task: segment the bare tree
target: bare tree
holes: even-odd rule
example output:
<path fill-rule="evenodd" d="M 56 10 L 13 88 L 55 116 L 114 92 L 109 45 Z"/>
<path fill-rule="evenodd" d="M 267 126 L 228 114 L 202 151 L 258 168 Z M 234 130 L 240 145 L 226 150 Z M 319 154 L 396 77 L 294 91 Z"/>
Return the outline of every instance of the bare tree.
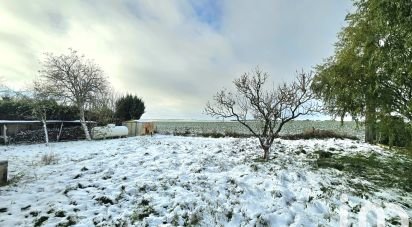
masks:
<path fill-rule="evenodd" d="M 85 119 L 86 106 L 95 99 L 97 95 L 105 92 L 107 87 L 108 83 L 100 67 L 92 61 L 79 54 L 74 49 L 70 49 L 68 54 L 55 55 L 51 53 L 47 53 L 43 63 L 43 67 L 40 71 L 41 77 L 47 85 L 49 93 L 64 100 L 68 100 L 78 107 L 80 115 L 80 121 L 86 136 L 87 141 L 91 139 Z"/>
<path fill-rule="evenodd" d="M 5 84 L 5 80 L 1 75 L 0 77 L 0 100 L 4 97 L 8 97 L 9 89 Z"/>
<path fill-rule="evenodd" d="M 307 115 L 319 110 L 317 102 L 313 100 L 314 96 L 310 88 L 313 77 L 311 73 L 297 73 L 296 80 L 289 84 L 284 83 L 276 88 L 269 89 L 265 89 L 265 84 L 269 74 L 261 71 L 258 67 L 252 73 L 244 73 L 239 79 L 233 80 L 236 90 L 235 94 L 224 89 L 218 92 L 214 97 L 214 104 L 208 102 L 205 109 L 206 113 L 212 116 L 222 118 L 230 118 L 234 119 L 244 126 L 251 132 L 253 136 L 258 138 L 260 145 L 264 152 L 263 157 L 266 162 L 269 158 L 270 148 L 275 138 L 278 138 L 282 127 L 288 122 L 302 115 Z"/>
<path fill-rule="evenodd" d="M 56 103 L 52 96 L 48 93 L 47 88 L 44 84 L 40 83 L 42 82 L 38 80 L 33 82 L 32 94 L 32 98 L 33 100 L 31 104 L 32 106 L 32 112 L 35 117 L 39 119 L 42 123 L 45 136 L 45 143 L 47 147 L 49 143 L 49 141 L 47 126 L 47 122 L 48 114 L 53 111 L 56 106 Z"/>
<path fill-rule="evenodd" d="M 116 105 L 116 101 L 122 96 L 116 92 L 113 87 L 109 87 L 105 93 L 101 93 L 94 97 L 94 99 L 90 104 L 89 106 L 91 118 L 96 118 L 99 122 L 104 124 L 111 123 L 115 123 L 116 119 L 115 118 Z"/>
<path fill-rule="evenodd" d="M 116 92 L 116 91 L 112 86 L 107 93 L 106 93 L 104 98 L 101 100 L 105 100 L 106 105 L 113 113 L 112 118 L 113 120 L 115 116 L 116 107 L 116 103 L 122 96 L 120 93 Z"/>

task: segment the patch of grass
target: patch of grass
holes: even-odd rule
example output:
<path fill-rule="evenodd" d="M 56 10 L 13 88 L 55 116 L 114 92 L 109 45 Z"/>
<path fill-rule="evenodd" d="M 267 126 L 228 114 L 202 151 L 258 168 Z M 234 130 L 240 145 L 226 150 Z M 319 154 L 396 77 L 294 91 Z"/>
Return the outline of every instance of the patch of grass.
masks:
<path fill-rule="evenodd" d="M 266 219 L 260 215 L 258 215 L 256 222 L 256 224 L 254 225 L 258 226 L 267 227 L 265 226 L 270 226 L 270 222 Z"/>
<path fill-rule="evenodd" d="M 150 204 L 150 201 L 146 199 L 142 199 L 138 206 L 133 212 L 130 218 L 133 225 L 136 222 L 142 221 L 145 218 L 150 216 L 151 214 L 158 215 L 158 214 Z"/>
<path fill-rule="evenodd" d="M 227 220 L 230 221 L 231 221 L 231 220 L 233 216 L 233 210 L 229 210 L 226 214 Z"/>
<path fill-rule="evenodd" d="M 59 160 L 57 156 L 54 152 L 50 152 L 50 153 L 43 154 L 41 158 L 41 161 L 40 162 L 44 165 L 46 165 L 57 164 Z"/>
<path fill-rule="evenodd" d="M 67 220 L 66 222 L 62 222 L 57 225 L 57 227 L 67 227 L 75 225 L 77 222 L 76 218 L 72 216 L 68 216 L 66 220 Z"/>
<path fill-rule="evenodd" d="M 189 214 L 191 215 L 185 215 L 187 216 L 182 218 L 184 218 L 184 226 L 199 226 L 202 219 L 201 214 L 202 213 L 195 212 L 193 213 Z"/>
<path fill-rule="evenodd" d="M 321 130 L 317 129 L 306 132 L 294 134 L 280 135 L 279 137 L 283 139 L 289 140 L 312 139 L 325 139 L 332 138 L 343 139 L 360 140 L 355 136 L 347 134 L 343 134 L 339 133 L 329 130 Z M 242 133 L 231 131 L 226 131 L 223 133 L 215 131 L 209 132 L 196 133 L 191 131 L 190 128 L 186 128 L 182 133 L 176 130 L 173 133 L 174 136 L 197 137 L 201 137 L 222 138 L 226 137 L 239 138 L 249 138 L 254 136 L 246 133 Z"/>
<path fill-rule="evenodd" d="M 259 163 L 267 163 L 267 162 L 263 157 L 259 156 L 259 157 L 252 159 L 252 161 Z"/>
<path fill-rule="evenodd" d="M 257 165 L 253 163 L 250 165 L 251 170 L 255 172 L 257 172 L 259 168 L 258 165 Z"/>
<path fill-rule="evenodd" d="M 41 216 L 40 218 L 35 221 L 34 226 L 34 227 L 38 227 L 42 225 L 45 221 L 47 221 L 49 217 L 45 216 Z"/>
<path fill-rule="evenodd" d="M 334 168 L 346 172 L 354 177 L 360 177 L 379 187 L 394 188 L 400 189 L 408 192 L 412 192 L 412 169 L 412 159 L 402 156 L 395 155 L 390 157 L 381 158 L 376 154 L 366 156 L 358 154 L 353 156 L 319 156 L 317 163 L 318 168 Z M 368 188 L 369 191 L 372 188 Z"/>
<path fill-rule="evenodd" d="M 345 139 L 358 140 L 360 139 L 355 136 L 354 136 L 346 134 L 342 134 L 329 130 L 309 130 L 311 131 L 296 134 L 292 134 L 284 135 L 280 136 L 280 138 L 288 140 L 296 140 L 305 139 L 303 140 L 310 139 L 325 139 L 330 138 Z"/>
<path fill-rule="evenodd" d="M 331 152 L 320 150 L 318 150 L 313 153 L 318 154 L 320 159 L 324 159 L 331 158 L 333 154 Z"/>
<path fill-rule="evenodd" d="M 342 171 L 344 169 L 344 165 L 343 165 L 339 163 L 337 163 L 333 161 L 325 159 L 320 159 L 318 160 L 317 161 L 317 166 L 320 168 L 332 168 Z"/>
<path fill-rule="evenodd" d="M 142 221 L 145 218 L 150 216 L 154 211 L 154 209 L 152 207 L 148 206 L 143 209 L 138 211 L 139 210 L 135 210 L 132 215 L 131 217 L 132 223 L 134 223 L 138 221 Z"/>
<path fill-rule="evenodd" d="M 398 154 L 403 155 L 407 157 L 412 160 L 412 147 L 401 148 L 399 147 L 392 147 L 393 151 Z"/>
<path fill-rule="evenodd" d="M 212 132 L 208 133 L 201 133 L 197 135 L 203 137 L 219 138 L 225 137 L 226 136 L 222 133 L 215 132 Z"/>
<path fill-rule="evenodd" d="M 7 181 L 7 185 L 15 185 L 26 175 L 22 172 L 20 172 L 18 173 Z"/>
<path fill-rule="evenodd" d="M 193 133 L 189 131 L 184 131 L 186 132 L 174 132 L 173 135 L 176 136 L 195 137 L 220 138 L 228 137 L 237 138 L 248 138 L 253 136 L 251 135 L 242 133 L 232 132 L 226 131 L 228 132 L 223 133 L 217 132 L 215 131 L 211 132 Z"/>
<path fill-rule="evenodd" d="M 223 134 L 225 134 L 225 137 L 241 138 L 247 138 L 252 137 L 252 135 L 243 133 L 239 133 L 230 131 L 227 131 Z"/>
<path fill-rule="evenodd" d="M 185 132 L 180 132 L 176 129 L 174 130 L 173 135 L 176 136 L 188 136 L 192 135 L 191 130 L 190 132 L 190 128 L 186 127 L 184 131 Z"/>
<path fill-rule="evenodd" d="M 99 202 L 101 204 L 108 204 L 112 205 L 114 204 L 113 200 L 105 196 L 102 196 L 95 199 L 95 200 Z"/>
<path fill-rule="evenodd" d="M 64 211 L 60 210 L 60 211 L 55 212 L 55 217 L 65 217 L 66 215 Z"/>
<path fill-rule="evenodd" d="M 34 217 L 37 217 L 38 216 L 40 212 L 38 211 L 31 211 L 29 214 Z"/>

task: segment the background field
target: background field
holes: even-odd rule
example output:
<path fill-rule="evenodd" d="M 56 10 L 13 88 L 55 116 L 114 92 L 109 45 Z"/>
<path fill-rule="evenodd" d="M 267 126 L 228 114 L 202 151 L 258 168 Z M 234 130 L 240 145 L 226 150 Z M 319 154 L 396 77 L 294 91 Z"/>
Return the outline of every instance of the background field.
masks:
<path fill-rule="evenodd" d="M 176 133 L 180 134 L 184 133 L 189 134 L 216 133 L 228 133 L 251 134 L 248 130 L 238 122 L 230 121 L 174 121 L 156 121 L 157 132 L 163 134 L 171 134 Z M 331 130 L 337 133 L 351 135 L 362 139 L 364 131 L 364 127 L 360 124 L 358 128 L 355 122 L 345 122 L 342 126 L 340 121 L 313 121 L 306 120 L 302 121 L 292 121 L 284 126 L 281 132 L 282 135 L 301 133 L 306 129 L 310 129 L 313 127 L 316 129 L 327 130 Z M 251 125 L 257 128 L 257 123 L 252 122 Z"/>

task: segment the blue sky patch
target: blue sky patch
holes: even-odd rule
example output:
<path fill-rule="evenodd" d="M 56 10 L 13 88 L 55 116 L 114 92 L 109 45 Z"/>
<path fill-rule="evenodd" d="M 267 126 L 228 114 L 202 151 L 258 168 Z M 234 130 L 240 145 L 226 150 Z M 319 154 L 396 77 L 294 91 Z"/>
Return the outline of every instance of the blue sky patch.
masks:
<path fill-rule="evenodd" d="M 222 17 L 222 2 L 217 0 L 191 0 L 190 2 L 197 17 L 200 22 L 208 24 L 211 27 L 217 30 L 220 28 Z"/>

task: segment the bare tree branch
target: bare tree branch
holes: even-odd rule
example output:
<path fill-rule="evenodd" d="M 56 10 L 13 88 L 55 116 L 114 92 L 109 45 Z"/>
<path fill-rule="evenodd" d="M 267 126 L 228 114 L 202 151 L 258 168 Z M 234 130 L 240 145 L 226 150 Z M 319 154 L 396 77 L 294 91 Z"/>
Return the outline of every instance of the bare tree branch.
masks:
<path fill-rule="evenodd" d="M 86 106 L 92 102 L 100 95 L 106 92 L 108 85 L 108 83 L 100 67 L 92 61 L 87 59 L 83 55 L 79 55 L 74 49 L 70 49 L 68 54 L 55 55 L 51 53 L 46 53 L 43 64 L 43 68 L 39 71 L 41 78 L 46 85 L 48 94 L 52 96 L 59 97 L 61 100 L 68 101 L 75 105 L 79 108 L 80 116 L 80 121 L 85 132 L 87 141 L 91 139 L 85 120 L 85 114 Z"/>
<path fill-rule="evenodd" d="M 253 136 L 257 137 L 264 152 L 264 159 L 268 161 L 269 155 L 269 150 L 275 138 L 279 137 L 279 133 L 284 125 L 297 117 L 319 111 L 321 109 L 317 101 L 314 100 L 315 97 L 310 88 L 313 78 L 313 73 L 297 72 L 296 80 L 289 84 L 285 83 L 275 88 L 265 91 L 264 86 L 269 76 L 267 72 L 262 72 L 259 68 L 255 68 L 253 72 L 249 73 L 245 73 L 238 79 L 233 81 L 237 92 L 231 93 L 224 89 L 218 92 L 213 98 L 214 102 L 212 105 L 209 101 L 206 105 L 205 112 L 214 117 L 234 119 L 249 130 Z M 260 127 L 253 127 L 253 123 Z"/>

